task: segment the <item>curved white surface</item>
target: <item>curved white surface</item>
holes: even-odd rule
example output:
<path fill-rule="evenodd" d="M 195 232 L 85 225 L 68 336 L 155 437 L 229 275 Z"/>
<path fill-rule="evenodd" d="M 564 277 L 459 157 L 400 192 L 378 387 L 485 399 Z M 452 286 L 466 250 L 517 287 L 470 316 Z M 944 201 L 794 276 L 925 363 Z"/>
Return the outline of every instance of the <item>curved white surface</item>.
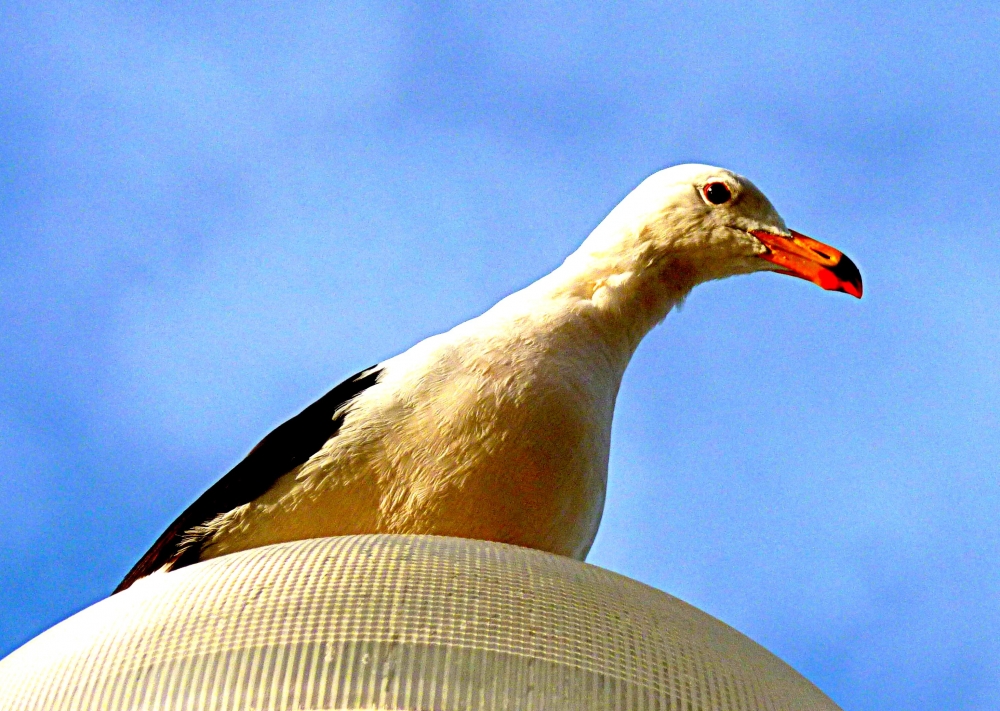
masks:
<path fill-rule="evenodd" d="M 801 675 L 745 636 L 708 615 L 660 591 L 602 569 L 562 557 L 496 543 L 439 537 L 378 535 L 306 540 L 247 551 L 150 578 L 65 620 L 0 661 L 0 708 L 4 710 L 119 709 L 317 709 L 605 709 L 834 710 L 839 708 Z"/>

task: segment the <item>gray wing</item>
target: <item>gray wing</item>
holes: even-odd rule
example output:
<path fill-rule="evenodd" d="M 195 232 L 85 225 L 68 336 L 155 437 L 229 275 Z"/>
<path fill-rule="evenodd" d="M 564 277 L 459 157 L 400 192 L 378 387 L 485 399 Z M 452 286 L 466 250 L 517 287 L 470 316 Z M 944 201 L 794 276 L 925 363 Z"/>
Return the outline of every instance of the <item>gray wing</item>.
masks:
<path fill-rule="evenodd" d="M 271 432 L 240 462 L 185 510 L 167 529 L 129 572 L 112 594 L 125 590 L 137 580 L 171 563 L 171 570 L 199 561 L 201 546 L 184 538 L 186 532 L 240 506 L 253 501 L 268 491 L 280 477 L 304 463 L 339 432 L 345 412 L 336 412 L 344 405 L 377 382 L 383 370 L 376 366 L 360 372 L 335 387 L 321 398 Z"/>

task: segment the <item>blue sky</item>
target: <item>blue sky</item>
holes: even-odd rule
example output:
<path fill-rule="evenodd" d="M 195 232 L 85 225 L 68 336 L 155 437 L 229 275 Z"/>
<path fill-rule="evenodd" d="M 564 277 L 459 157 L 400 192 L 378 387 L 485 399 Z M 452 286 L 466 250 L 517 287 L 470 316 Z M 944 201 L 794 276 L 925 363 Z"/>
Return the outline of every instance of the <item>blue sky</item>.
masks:
<path fill-rule="evenodd" d="M 686 161 L 717 163 L 748 176 L 767 193 L 790 226 L 847 251 L 865 274 L 863 302 L 774 275 L 755 275 L 702 286 L 644 342 L 625 377 L 615 423 L 608 504 L 590 562 L 630 575 L 689 601 L 748 634 L 803 672 L 846 709 L 994 709 L 1000 705 L 1000 515 L 998 185 L 1000 9 L 988 3 L 652 3 L 575 5 L 535 2 L 408 5 L 401 3 L 0 3 L 0 599 L 0 655 L 108 593 L 171 519 L 277 424 L 348 375 L 475 314 L 556 266 L 636 183 L 659 168 Z"/>

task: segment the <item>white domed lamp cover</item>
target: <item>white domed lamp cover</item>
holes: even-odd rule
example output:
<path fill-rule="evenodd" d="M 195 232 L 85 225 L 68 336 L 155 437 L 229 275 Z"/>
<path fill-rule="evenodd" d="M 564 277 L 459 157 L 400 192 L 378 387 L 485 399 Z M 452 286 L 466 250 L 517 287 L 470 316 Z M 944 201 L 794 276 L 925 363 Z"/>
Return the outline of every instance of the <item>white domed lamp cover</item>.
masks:
<path fill-rule="evenodd" d="M 60 710 L 371 709 L 548 709 L 834 710 L 838 707 L 796 671 L 743 635 L 690 605 L 630 579 L 571 559 L 497 543 L 438 537 L 371 535 L 297 541 L 229 555 L 168 574 L 156 574 L 62 622 L 0 661 L 0 710 Z"/>

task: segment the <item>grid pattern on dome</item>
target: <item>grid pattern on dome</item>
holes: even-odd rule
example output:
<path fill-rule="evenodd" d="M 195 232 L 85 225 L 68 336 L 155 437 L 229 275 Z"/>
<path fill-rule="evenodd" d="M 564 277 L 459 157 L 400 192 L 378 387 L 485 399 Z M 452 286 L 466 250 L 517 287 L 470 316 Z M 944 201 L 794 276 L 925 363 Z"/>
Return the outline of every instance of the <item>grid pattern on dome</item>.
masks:
<path fill-rule="evenodd" d="M 421 686 L 456 663 L 481 670 L 482 682 L 466 682 L 462 708 L 476 707 L 475 694 L 499 694 L 488 669 L 523 677 L 526 663 L 555 686 L 592 685 L 592 694 L 613 692 L 632 708 L 719 709 L 837 709 L 830 701 L 791 668 L 741 634 L 675 598 L 608 571 L 557 556 L 481 541 L 413 536 L 360 536 L 295 542 L 231 555 L 166 575 L 156 575 L 62 623 L 0 663 L 0 701 L 34 702 L 40 708 L 137 708 L 153 699 L 184 698 L 183 708 L 281 708 L 348 708 L 347 702 L 382 708 L 451 708 Z M 213 669 L 224 661 L 242 681 L 214 693 Z M 346 684 L 368 689 L 354 696 L 322 691 Z M 392 663 L 395 671 L 376 694 L 373 680 Z M 38 693 L 37 675 L 66 680 Z M 124 681 L 144 676 L 141 696 Z M 271 687 L 264 696 L 251 688 L 265 683 Z"/>

